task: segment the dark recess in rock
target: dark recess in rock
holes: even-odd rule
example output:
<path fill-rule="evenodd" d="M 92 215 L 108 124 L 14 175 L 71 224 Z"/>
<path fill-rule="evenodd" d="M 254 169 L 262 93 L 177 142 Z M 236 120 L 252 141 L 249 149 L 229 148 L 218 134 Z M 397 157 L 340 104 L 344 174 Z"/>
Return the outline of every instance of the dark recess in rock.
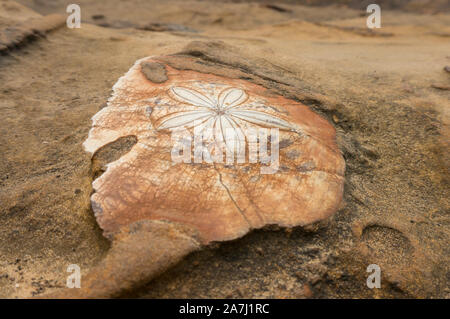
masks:
<path fill-rule="evenodd" d="M 145 25 L 137 27 L 137 29 L 141 30 L 159 32 L 191 32 L 195 33 L 198 31 L 180 24 L 162 23 L 150 23 Z"/>
<path fill-rule="evenodd" d="M 137 138 L 134 136 L 125 136 L 127 137 L 122 137 L 111 143 L 105 146 L 95 153 L 92 159 L 92 172 L 94 176 L 94 179 L 99 177 L 104 171 L 106 164 L 110 163 L 118 159 L 130 151 L 133 146 L 137 143 Z"/>

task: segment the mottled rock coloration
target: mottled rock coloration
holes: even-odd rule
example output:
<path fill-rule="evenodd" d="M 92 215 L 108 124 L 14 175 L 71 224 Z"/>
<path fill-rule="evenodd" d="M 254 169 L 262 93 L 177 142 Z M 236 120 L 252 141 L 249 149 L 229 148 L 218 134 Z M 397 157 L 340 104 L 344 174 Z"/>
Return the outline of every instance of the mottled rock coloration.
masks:
<path fill-rule="evenodd" d="M 246 81 L 191 71 L 174 69 L 155 57 L 140 59 L 115 85 L 108 105 L 93 117 L 93 126 L 83 147 L 93 155 L 103 147 L 123 137 L 134 136 L 138 141 L 128 153 L 108 165 L 104 174 L 94 181 L 91 202 L 98 222 L 107 236 L 116 234 L 123 227 L 140 220 L 165 220 L 189 226 L 198 231 L 200 243 L 205 244 L 214 241 L 230 240 L 245 235 L 249 230 L 273 224 L 289 227 L 308 224 L 328 217 L 337 210 L 342 198 L 345 164 L 342 156 L 335 143 L 335 130 L 327 121 L 302 104 L 271 93 L 263 87 Z M 171 133 L 182 126 L 191 134 L 200 127 L 207 139 L 225 147 L 244 143 L 247 157 L 230 162 L 206 161 L 175 162 L 171 154 L 174 144 Z M 268 164 L 249 160 L 251 142 L 244 132 L 258 128 L 278 129 L 278 140 L 269 140 L 269 144 L 277 143 L 279 151 L 275 169 L 267 172 Z M 161 66 L 165 66 L 166 81 L 151 81 L 147 65 L 159 65 L 157 72 L 161 73 Z M 235 132 L 233 141 L 224 133 L 225 128 Z"/>

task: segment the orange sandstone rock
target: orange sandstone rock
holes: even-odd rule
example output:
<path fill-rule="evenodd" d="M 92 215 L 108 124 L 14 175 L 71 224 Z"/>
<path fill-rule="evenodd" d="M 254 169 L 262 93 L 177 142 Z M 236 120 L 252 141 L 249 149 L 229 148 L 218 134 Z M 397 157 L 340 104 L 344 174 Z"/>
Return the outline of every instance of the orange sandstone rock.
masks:
<path fill-rule="evenodd" d="M 289 227 L 308 224 L 327 218 L 337 210 L 342 198 L 345 166 L 343 158 L 335 142 L 335 130 L 327 121 L 302 104 L 273 94 L 263 87 L 246 81 L 172 68 L 154 57 L 140 59 L 115 85 L 108 105 L 93 117 L 93 126 L 83 147 L 93 155 L 104 146 L 122 137 L 135 136 L 138 141 L 128 153 L 107 166 L 107 171 L 93 182 L 92 206 L 99 224 L 107 235 L 115 235 L 123 227 L 142 220 L 159 220 L 183 224 L 197 231 L 200 243 L 229 240 L 245 235 L 249 230 L 271 224 Z M 195 134 L 200 132 L 209 143 L 210 155 L 233 149 L 242 150 L 232 161 L 212 159 L 205 156 L 200 163 L 195 157 Z M 250 159 L 251 151 L 263 142 L 263 136 L 253 139 L 246 133 L 265 128 L 270 132 L 279 132 L 266 142 L 272 156 L 268 163 Z M 187 154 L 183 161 L 174 161 L 174 133 L 182 128 L 189 135 L 185 138 Z"/>

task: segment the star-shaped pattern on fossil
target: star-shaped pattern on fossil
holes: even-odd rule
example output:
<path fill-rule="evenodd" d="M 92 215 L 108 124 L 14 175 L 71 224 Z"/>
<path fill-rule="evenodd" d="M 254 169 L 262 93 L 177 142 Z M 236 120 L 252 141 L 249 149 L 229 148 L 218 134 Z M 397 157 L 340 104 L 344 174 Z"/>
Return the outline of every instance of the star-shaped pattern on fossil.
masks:
<path fill-rule="evenodd" d="M 265 112 L 251 109 L 245 104 L 249 97 L 245 91 L 239 88 L 229 87 L 222 90 L 217 97 L 203 94 L 195 90 L 183 87 L 171 87 L 169 96 L 174 100 L 189 106 L 189 110 L 180 111 L 171 113 L 164 116 L 158 120 L 157 130 L 174 130 L 180 128 L 195 128 L 196 134 L 203 134 L 206 140 L 213 137 L 214 141 L 220 143 L 224 142 L 227 146 L 233 148 L 235 143 L 239 143 L 245 140 L 245 133 L 243 127 L 248 127 L 249 124 L 255 127 L 277 128 L 290 131 L 295 130 L 291 124 L 282 119 Z"/>

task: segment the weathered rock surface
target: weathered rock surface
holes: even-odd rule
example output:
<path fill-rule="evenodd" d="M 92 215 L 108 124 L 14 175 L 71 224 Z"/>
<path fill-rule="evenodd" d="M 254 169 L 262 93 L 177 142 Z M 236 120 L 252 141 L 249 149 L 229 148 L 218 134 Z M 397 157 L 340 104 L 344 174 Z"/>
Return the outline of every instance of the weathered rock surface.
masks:
<path fill-rule="evenodd" d="M 14 49 L 23 45 L 28 41 L 34 40 L 39 37 L 44 37 L 49 32 L 66 24 L 66 19 L 64 16 L 56 14 L 52 14 L 43 17 L 31 10 L 12 1 L 7 0 L 0 2 L 1 9 L 0 10 L 0 54 L 4 54 L 8 50 Z"/>
<path fill-rule="evenodd" d="M 100 28 L 86 23 L 78 30 L 59 28 L 42 39 L 29 43 L 0 57 L 0 147 L 2 154 L 0 165 L 0 292 L 1 297 L 30 297 L 65 291 L 68 264 L 79 264 L 86 281 L 84 296 L 163 297 L 274 297 L 278 298 L 377 297 L 448 298 L 449 251 L 448 178 L 448 90 L 432 88 L 432 84 L 447 85 L 449 78 L 443 68 L 449 65 L 449 16 L 443 11 L 432 16 L 383 10 L 383 27 L 374 34 L 365 34 L 365 12 L 335 7 L 314 8 L 280 3 L 290 12 L 281 12 L 251 3 L 217 3 L 209 9 L 207 1 L 158 2 L 134 0 L 125 2 L 110 0 L 107 7 L 103 2 L 81 1 L 84 19 L 102 12 L 106 21 L 120 19 L 142 24 L 154 22 L 182 24 L 201 32 L 195 34 Z M 337 144 L 346 161 L 343 208 L 325 221 L 284 231 L 276 226 L 255 230 L 240 239 L 199 249 L 200 237 L 190 237 L 196 231 L 173 222 L 159 228 L 169 230 L 173 236 L 161 235 L 158 248 L 177 242 L 183 251 L 160 250 L 159 262 L 133 260 L 134 268 L 123 262 L 140 254 L 151 255 L 152 246 L 132 245 L 133 238 L 150 238 L 149 230 L 159 221 L 138 222 L 122 229 L 112 244 L 104 238 L 91 209 L 92 182 L 104 172 L 107 164 L 116 161 L 136 145 L 138 139 L 128 136 L 102 148 L 91 158 L 81 147 L 91 126 L 91 117 L 104 107 L 112 86 L 140 57 L 167 56 L 160 62 L 173 68 L 248 81 L 269 90 L 272 94 L 304 104 L 325 118 L 336 128 Z M 92 289 L 92 274 L 102 275 L 96 266 L 124 264 L 120 282 L 110 281 L 101 291 Z M 382 271 L 381 289 L 367 289 L 367 265 L 379 264 Z M 40 14 L 65 13 L 65 1 L 39 2 Z M 8 26 L 29 19 L 29 13 L 12 15 L 11 10 L 3 15 Z M 148 282 L 150 272 L 161 275 Z M 161 264 L 174 266 L 162 273 Z M 127 236 L 134 227 L 143 229 Z"/>
<path fill-rule="evenodd" d="M 345 164 L 335 142 L 335 130 L 328 122 L 300 103 L 275 95 L 265 88 L 240 79 L 234 79 L 185 70 L 178 70 L 162 63 L 158 57 L 141 59 L 115 84 L 112 97 L 107 106 L 94 116 L 92 129 L 84 145 L 92 155 L 102 147 L 122 137 L 135 136 L 138 140 L 129 153 L 107 166 L 106 172 L 93 183 L 92 206 L 101 227 L 108 236 L 130 223 L 141 220 L 168 220 L 188 225 L 198 230 L 203 243 L 234 239 L 242 236 L 252 229 L 275 224 L 290 227 L 309 224 L 326 218 L 337 210 L 342 198 Z M 276 146 L 278 150 L 266 164 L 261 163 L 261 151 L 251 160 L 250 147 L 258 148 L 262 142 L 248 140 L 246 129 L 277 128 L 277 140 L 273 140 L 267 152 Z M 171 132 L 185 126 L 190 139 L 187 156 L 188 162 L 175 162 L 171 152 L 175 144 Z M 214 142 L 209 154 L 220 153 L 218 160 L 205 157 L 194 159 L 194 136 L 196 129 Z M 152 81 L 147 69 L 148 65 L 157 65 L 153 73 L 161 72 L 161 66 L 165 67 L 167 74 L 166 81 Z M 237 151 L 229 160 L 225 153 L 233 149 L 242 146 L 243 157 L 238 159 Z M 226 136 L 228 128 L 234 136 Z"/>

